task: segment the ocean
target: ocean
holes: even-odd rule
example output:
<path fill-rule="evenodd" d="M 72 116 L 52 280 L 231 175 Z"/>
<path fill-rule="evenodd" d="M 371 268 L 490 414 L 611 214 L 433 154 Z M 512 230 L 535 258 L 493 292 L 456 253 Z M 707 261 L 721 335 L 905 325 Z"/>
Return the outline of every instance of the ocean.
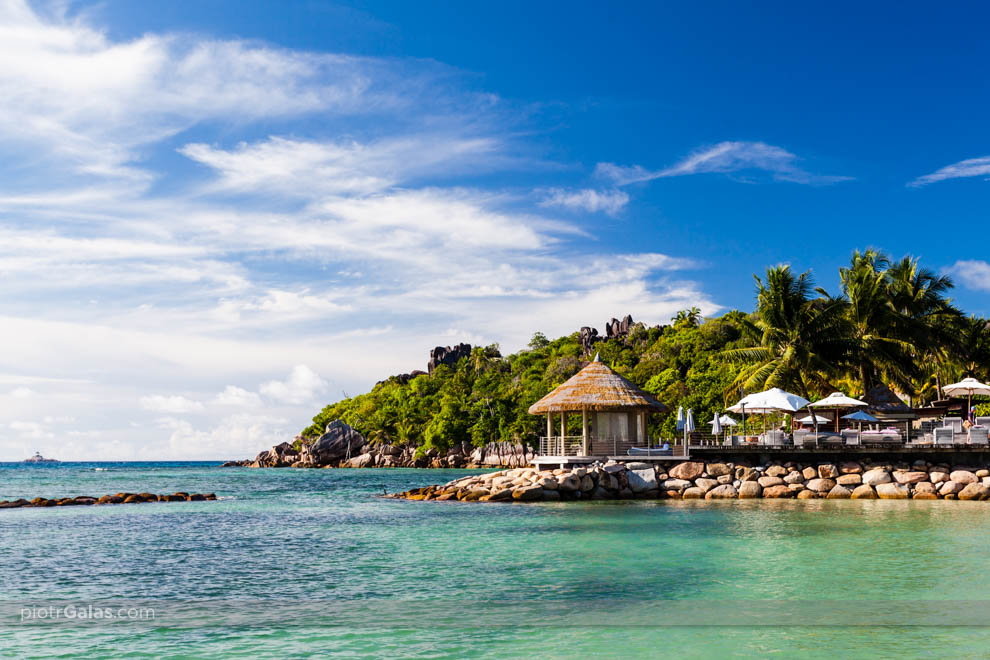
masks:
<path fill-rule="evenodd" d="M 0 464 L 0 499 L 110 494 L 120 491 L 217 493 L 218 501 L 0 510 L 0 657 L 275 657 L 544 657 L 821 657 L 878 655 L 984 657 L 990 645 L 990 559 L 990 506 L 989 502 L 766 500 L 480 504 L 391 500 L 376 495 L 447 481 L 471 472 L 462 470 L 315 470 L 223 468 L 214 463 L 66 463 L 55 465 Z"/>

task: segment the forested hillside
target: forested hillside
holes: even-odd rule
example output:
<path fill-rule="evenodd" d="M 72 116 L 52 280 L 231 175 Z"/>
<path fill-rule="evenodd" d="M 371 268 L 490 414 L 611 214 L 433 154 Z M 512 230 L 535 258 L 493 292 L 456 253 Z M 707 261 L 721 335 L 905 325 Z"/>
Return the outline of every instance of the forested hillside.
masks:
<path fill-rule="evenodd" d="M 837 389 L 856 396 L 881 383 L 919 404 L 939 397 L 941 385 L 968 375 L 985 378 L 990 361 L 990 336 L 985 319 L 965 316 L 947 297 L 953 282 L 922 267 L 910 256 L 894 262 L 878 251 L 855 252 L 849 266 L 840 270 L 840 291 L 834 295 L 814 287 L 809 273 L 796 275 L 786 266 L 772 267 L 756 280 L 756 310 L 751 313 L 732 311 L 714 318 L 702 318 L 697 309 L 683 311 L 664 325 L 631 324 L 608 338 L 586 331 L 550 340 L 537 332 L 525 350 L 502 357 L 498 346 L 476 347 L 452 364 L 438 364 L 431 373 L 392 377 L 376 385 L 370 392 L 326 406 L 302 434 L 313 438 L 333 419 L 343 419 L 373 442 L 413 445 L 443 450 L 463 441 L 479 446 L 494 441 L 536 441 L 546 421 L 526 413 L 529 406 L 579 370 L 598 352 L 606 364 L 669 406 L 668 412 L 655 415 L 651 423 L 655 434 L 674 436 L 674 414 L 680 405 L 694 410 L 699 427 L 745 392 L 778 386 L 814 399 Z M 579 433 L 580 419 L 575 417 L 573 433 Z"/>

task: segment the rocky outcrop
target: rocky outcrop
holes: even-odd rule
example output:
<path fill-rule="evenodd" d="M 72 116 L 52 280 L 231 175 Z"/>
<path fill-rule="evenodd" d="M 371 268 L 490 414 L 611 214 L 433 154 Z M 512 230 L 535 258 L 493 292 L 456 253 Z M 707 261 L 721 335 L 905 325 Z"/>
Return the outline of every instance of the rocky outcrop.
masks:
<path fill-rule="evenodd" d="M 603 338 L 599 336 L 598 330 L 595 328 L 584 326 L 579 330 L 579 342 L 585 354 L 590 354 L 595 344 L 603 340 Z"/>
<path fill-rule="evenodd" d="M 606 337 L 610 339 L 615 338 L 624 337 L 628 335 L 630 330 L 634 324 L 633 319 L 631 315 L 627 315 L 620 321 L 614 318 L 606 324 Z"/>
<path fill-rule="evenodd" d="M 547 470 L 525 467 L 466 477 L 441 485 L 400 493 L 389 497 L 416 500 L 452 500 L 486 502 L 540 502 L 582 499 L 668 499 L 691 500 L 740 499 L 867 499 L 918 500 L 951 499 L 981 501 L 990 499 L 990 468 L 937 465 L 918 460 L 911 464 L 874 464 L 863 462 L 846 462 L 837 467 L 833 464 L 798 464 L 793 462 L 754 466 L 730 463 L 705 463 L 686 461 L 672 466 L 658 465 L 640 461 L 610 462 L 587 466 Z M 966 480 L 969 473 L 978 480 L 966 482 L 950 480 L 937 485 L 928 480 L 929 475 L 942 473 Z"/>
<path fill-rule="evenodd" d="M 444 347 L 438 346 L 430 351 L 430 358 L 428 364 L 428 373 L 432 374 L 436 367 L 443 364 L 453 367 L 462 358 L 470 356 L 472 348 L 471 344 L 461 343 L 453 347 L 448 346 Z"/>
<path fill-rule="evenodd" d="M 31 500 L 20 499 L 8 501 L 0 501 L 0 509 L 30 507 L 76 506 L 83 505 L 126 504 L 157 502 L 199 501 L 210 501 L 218 499 L 214 493 L 202 494 L 179 492 L 170 495 L 166 494 L 158 495 L 151 493 L 130 493 L 121 492 L 114 494 L 97 497 L 83 496 L 50 499 L 38 497 Z"/>

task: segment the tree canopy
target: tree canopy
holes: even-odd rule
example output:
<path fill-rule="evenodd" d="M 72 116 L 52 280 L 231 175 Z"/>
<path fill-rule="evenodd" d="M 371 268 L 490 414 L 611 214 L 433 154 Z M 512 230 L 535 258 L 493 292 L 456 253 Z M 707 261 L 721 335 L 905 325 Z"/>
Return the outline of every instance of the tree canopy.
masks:
<path fill-rule="evenodd" d="M 370 392 L 338 401 L 320 411 L 302 435 L 314 437 L 332 420 L 341 418 L 374 442 L 400 443 L 443 450 L 461 442 L 478 446 L 495 441 L 535 442 L 546 421 L 527 413 L 528 407 L 578 371 L 598 352 L 607 365 L 669 406 L 669 411 L 652 415 L 652 434 L 664 437 L 674 436 L 674 412 L 680 406 L 693 409 L 700 425 L 747 393 L 777 386 L 813 400 L 838 389 L 857 397 L 882 383 L 919 405 L 941 397 L 941 386 L 970 375 L 984 380 L 990 373 L 990 326 L 986 319 L 964 315 L 947 296 L 953 287 L 952 280 L 921 267 L 918 260 L 910 256 L 894 261 L 879 251 L 854 252 L 847 267 L 840 269 L 838 294 L 815 288 L 810 273 L 795 274 L 787 265 L 772 267 L 756 280 L 756 309 L 750 313 L 735 310 L 705 319 L 696 307 L 678 312 L 668 325 L 649 326 L 636 322 L 626 335 L 596 342 L 589 353 L 582 348 L 579 332 L 551 340 L 536 331 L 526 349 L 503 357 L 497 345 L 473 348 L 470 356 L 412 378 L 392 377 L 375 385 Z"/>

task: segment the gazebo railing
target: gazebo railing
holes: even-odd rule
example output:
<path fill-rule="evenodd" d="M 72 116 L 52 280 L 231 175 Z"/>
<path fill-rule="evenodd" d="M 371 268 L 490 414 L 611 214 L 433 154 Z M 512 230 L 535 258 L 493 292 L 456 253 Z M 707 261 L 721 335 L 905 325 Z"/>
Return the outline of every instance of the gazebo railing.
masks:
<path fill-rule="evenodd" d="M 584 453 L 584 439 L 582 435 L 561 437 L 557 436 L 548 437 L 544 436 L 539 439 L 539 456 L 561 456 L 565 457 L 574 456 L 625 456 L 631 447 L 644 448 L 648 445 L 645 441 L 619 437 L 589 437 L 587 441 L 588 449 L 587 454 Z M 661 451 L 654 440 L 653 442 L 659 456 Z"/>

